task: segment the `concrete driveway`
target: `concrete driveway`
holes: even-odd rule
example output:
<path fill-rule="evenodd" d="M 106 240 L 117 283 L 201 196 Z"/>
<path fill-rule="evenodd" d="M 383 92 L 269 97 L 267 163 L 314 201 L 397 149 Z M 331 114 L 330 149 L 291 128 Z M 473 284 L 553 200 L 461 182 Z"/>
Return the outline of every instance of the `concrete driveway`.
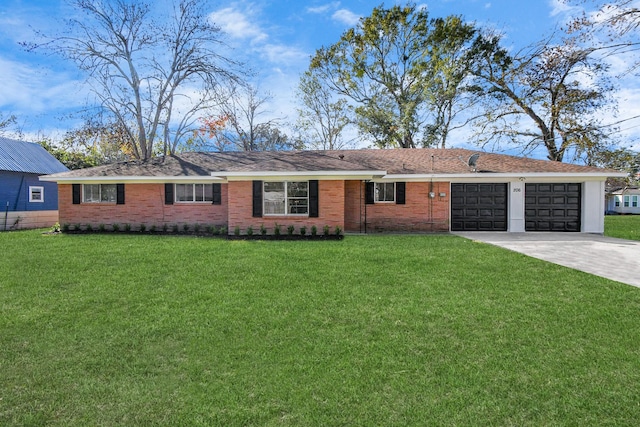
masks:
<path fill-rule="evenodd" d="M 455 232 L 454 234 L 473 240 L 487 243 L 515 251 L 533 257 L 592 274 L 634 286 L 640 287 L 640 241 L 632 241 L 607 237 L 595 234 L 579 233 L 532 232 L 522 233 L 493 232 Z"/>

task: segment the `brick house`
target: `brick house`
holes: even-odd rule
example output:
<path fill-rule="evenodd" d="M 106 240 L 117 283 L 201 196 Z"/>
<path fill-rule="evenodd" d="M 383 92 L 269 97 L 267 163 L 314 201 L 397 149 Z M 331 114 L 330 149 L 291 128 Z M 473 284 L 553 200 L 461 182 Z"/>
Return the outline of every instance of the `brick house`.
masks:
<path fill-rule="evenodd" d="M 58 183 L 60 224 L 71 224 L 152 226 L 213 225 L 226 226 L 228 230 L 266 227 L 271 234 L 275 225 L 301 227 L 340 227 L 346 232 L 367 233 L 389 231 L 425 232 L 440 231 L 575 231 L 600 233 L 604 231 L 604 188 L 606 177 L 622 177 L 623 173 L 591 167 L 458 149 L 363 149 L 359 150 L 261 152 L 188 153 L 142 162 L 133 161 L 50 175 L 40 179 Z"/>

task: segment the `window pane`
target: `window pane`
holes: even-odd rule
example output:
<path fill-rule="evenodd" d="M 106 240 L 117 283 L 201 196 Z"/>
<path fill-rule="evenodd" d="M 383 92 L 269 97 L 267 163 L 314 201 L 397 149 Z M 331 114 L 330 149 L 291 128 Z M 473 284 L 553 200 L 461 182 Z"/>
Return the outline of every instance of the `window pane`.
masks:
<path fill-rule="evenodd" d="M 203 185 L 204 189 L 204 201 L 211 202 L 213 201 L 213 184 L 205 184 Z"/>
<path fill-rule="evenodd" d="M 195 194 L 195 200 L 196 202 L 200 202 L 204 201 L 204 185 L 202 184 L 194 184 Z"/>
<path fill-rule="evenodd" d="M 633 197 L 632 195 L 632 207 L 638 207 L 638 196 L 634 195 Z"/>
<path fill-rule="evenodd" d="M 624 207 L 629 207 L 630 197 L 628 196 L 624 196 Z"/>
<path fill-rule="evenodd" d="M 83 201 L 89 203 L 100 202 L 100 184 L 85 184 L 83 187 Z"/>
<path fill-rule="evenodd" d="M 308 214 L 308 198 L 288 198 L 288 214 Z"/>
<path fill-rule="evenodd" d="M 287 191 L 288 197 L 308 197 L 308 182 L 287 182 Z"/>
<path fill-rule="evenodd" d="M 193 201 L 193 184 L 175 184 L 176 202 L 189 202 Z"/>
<path fill-rule="evenodd" d="M 117 188 L 116 184 L 102 184 L 100 189 L 101 193 L 101 201 L 104 202 L 111 202 L 115 203 L 116 202 L 116 198 Z"/>
<path fill-rule="evenodd" d="M 264 182 L 264 214 L 285 214 L 285 192 L 284 190 L 285 186 L 284 182 Z"/>

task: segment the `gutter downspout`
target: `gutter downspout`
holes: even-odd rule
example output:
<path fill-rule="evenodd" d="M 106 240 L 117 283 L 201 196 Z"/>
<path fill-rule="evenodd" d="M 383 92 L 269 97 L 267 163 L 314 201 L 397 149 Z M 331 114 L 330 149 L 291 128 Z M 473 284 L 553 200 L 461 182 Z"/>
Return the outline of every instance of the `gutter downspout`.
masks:
<path fill-rule="evenodd" d="M 4 231 L 7 231 L 7 225 L 8 215 L 9 205 L 9 201 L 7 201 L 6 204 L 5 214 L 4 223 Z"/>

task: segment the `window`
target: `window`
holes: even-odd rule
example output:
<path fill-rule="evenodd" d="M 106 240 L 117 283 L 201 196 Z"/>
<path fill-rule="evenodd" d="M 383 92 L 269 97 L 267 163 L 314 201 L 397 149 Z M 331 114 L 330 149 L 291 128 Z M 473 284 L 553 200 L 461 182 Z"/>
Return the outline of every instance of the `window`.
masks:
<path fill-rule="evenodd" d="M 264 196 L 263 207 L 265 215 L 307 215 L 309 212 L 309 185 L 307 181 L 297 182 L 288 182 L 264 182 L 263 191 Z"/>
<path fill-rule="evenodd" d="M 30 186 L 29 189 L 29 202 L 44 202 L 44 187 L 38 186 Z"/>
<path fill-rule="evenodd" d="M 624 207 L 629 207 L 630 205 L 630 196 L 626 195 L 624 197 Z"/>
<path fill-rule="evenodd" d="M 632 201 L 631 206 L 634 207 L 638 207 L 638 197 L 637 195 L 633 195 L 632 197 Z"/>
<path fill-rule="evenodd" d="M 117 184 L 83 184 L 83 199 L 84 203 L 116 203 L 117 199 Z"/>
<path fill-rule="evenodd" d="M 615 196 L 614 201 L 615 199 L 615 206 L 618 207 L 620 206 L 620 198 L 619 196 Z"/>
<path fill-rule="evenodd" d="M 214 198 L 213 193 L 214 193 L 213 184 L 175 184 L 175 202 L 205 202 L 212 203 Z"/>
<path fill-rule="evenodd" d="M 375 183 L 374 192 L 374 202 L 395 202 L 395 183 Z"/>

